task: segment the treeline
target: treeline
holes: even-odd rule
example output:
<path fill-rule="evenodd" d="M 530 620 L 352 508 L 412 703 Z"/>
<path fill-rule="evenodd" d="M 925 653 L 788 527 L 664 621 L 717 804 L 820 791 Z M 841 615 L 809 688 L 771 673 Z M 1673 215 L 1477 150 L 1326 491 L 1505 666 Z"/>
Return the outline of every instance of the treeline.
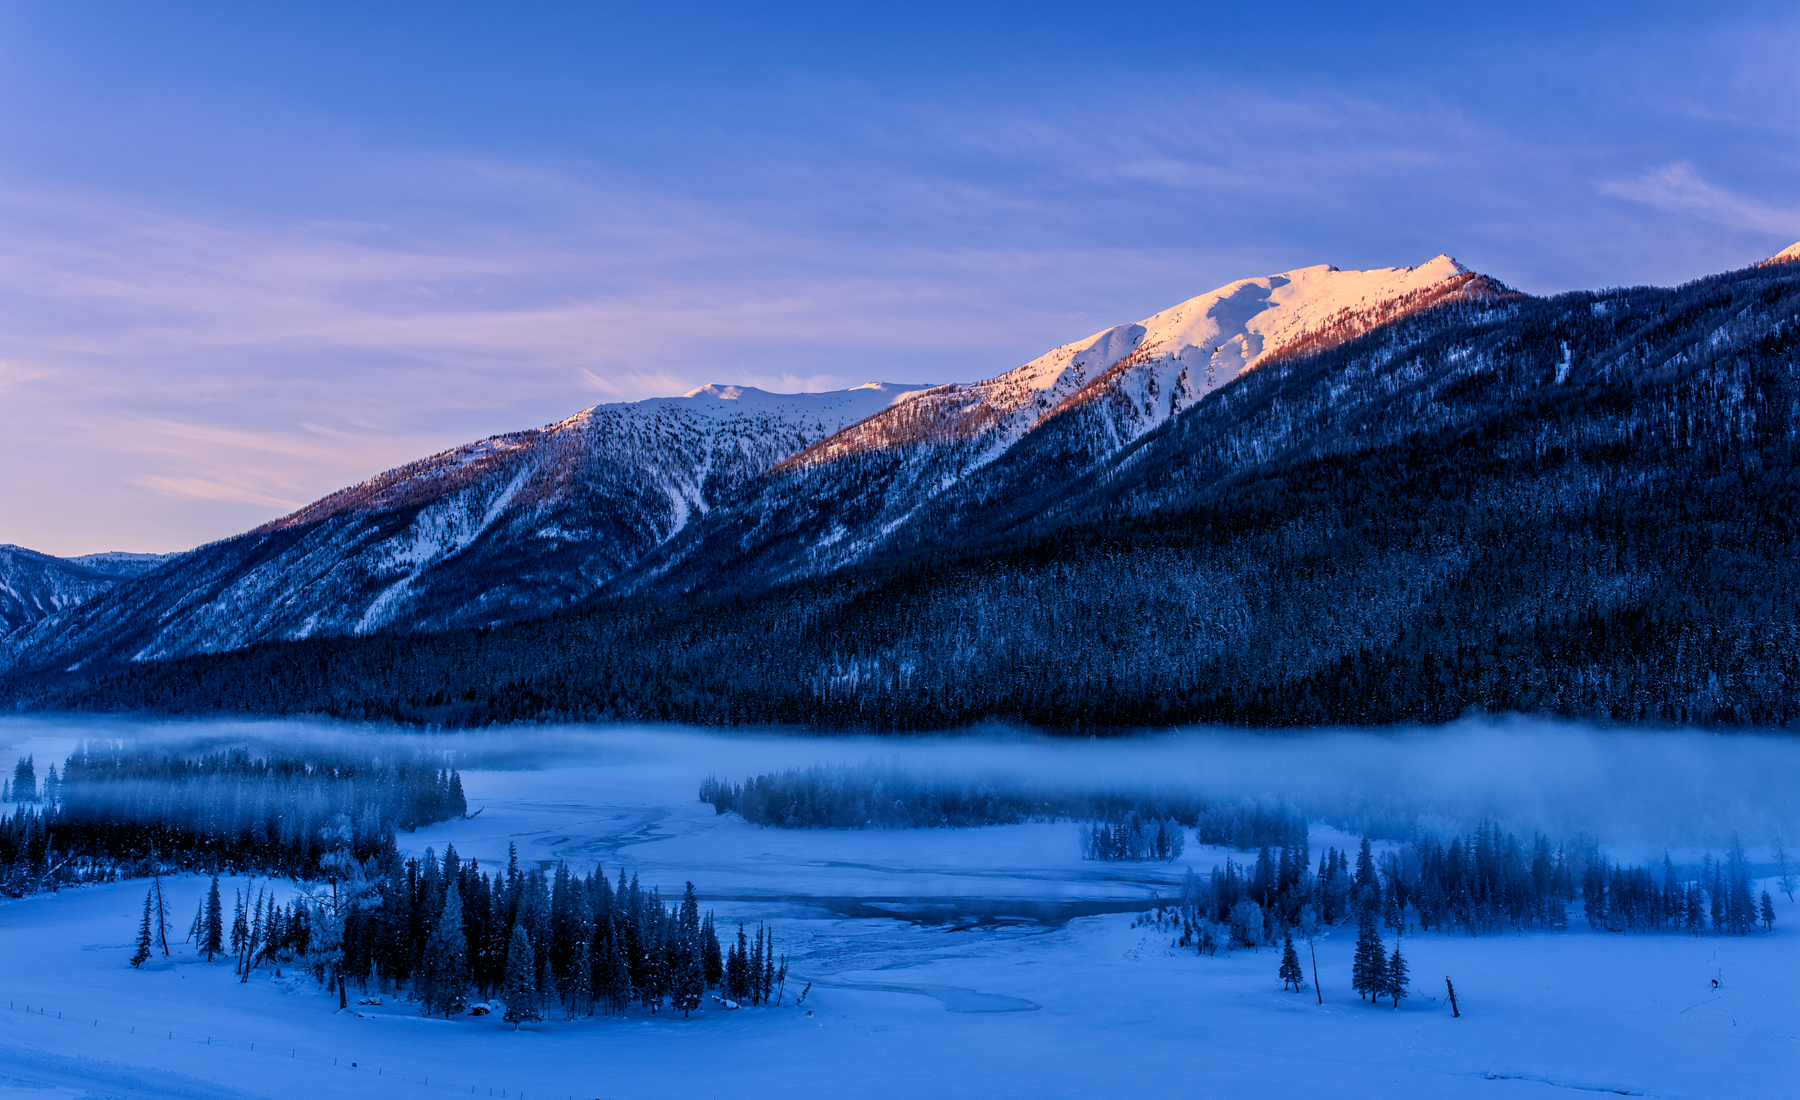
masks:
<path fill-rule="evenodd" d="M 3 689 L 18 707 L 328 715 L 455 726 L 514 721 L 647 720 L 890 730 L 946 729 L 997 718 L 1066 731 L 1213 722 L 1258 727 L 1449 721 L 1472 710 L 1724 726 L 1800 721 L 1800 433 L 1790 412 L 1800 397 L 1800 265 L 1784 263 L 1668 289 L 1641 288 L 1517 301 L 1503 308 L 1426 311 L 1329 351 L 1260 366 L 1147 437 L 1086 496 L 1035 499 L 1029 515 L 978 508 L 943 518 L 946 535 L 836 573 L 755 590 L 717 585 L 617 597 L 532 622 L 438 634 L 309 639 L 184 660 L 15 674 Z M 992 471 L 999 483 L 1043 457 L 1027 448 Z M 1032 435 L 1054 444 L 1059 417 Z"/>
<path fill-rule="evenodd" d="M 1747 935 L 1760 924 L 1771 929 L 1774 921 L 1773 900 L 1766 890 L 1759 899 L 1753 895 L 1748 862 L 1742 845 L 1736 838 L 1722 861 L 1707 855 L 1697 878 L 1683 880 L 1666 854 L 1661 866 L 1628 867 L 1597 858 L 1588 862 L 1583 878 L 1582 898 L 1585 916 L 1591 927 L 1618 932 L 1671 931 Z M 1784 889 L 1791 885 L 1791 875 L 1784 865 L 1782 872 Z"/>
<path fill-rule="evenodd" d="M 520 869 L 515 852 L 504 871 L 489 874 L 448 847 L 441 862 L 429 848 L 423 858 L 352 865 L 331 882 L 331 891 L 280 904 L 268 888 L 237 895 L 228 920 L 216 878 L 189 931 L 197 951 L 208 960 L 228 956 L 244 981 L 260 966 L 301 965 L 347 1005 L 351 985 L 365 994 L 410 994 L 423 1014 L 487 1013 L 498 999 L 509 1022 L 623 1013 L 632 1006 L 692 1012 L 710 989 L 737 1005 L 778 1005 L 785 995 L 786 957 L 777 955 L 772 934 L 760 925 L 752 933 L 740 924 L 728 947 L 721 943 L 711 912 L 702 916 L 691 881 L 680 899 L 668 902 L 621 871 L 615 885 L 598 869 L 585 876 L 560 863 L 553 872 Z M 135 965 L 154 955 L 164 919 L 159 889 L 153 886 L 146 900 Z"/>
<path fill-rule="evenodd" d="M 290 753 L 250 751 L 187 752 L 177 748 L 88 743 L 70 755 L 59 778 L 53 764 L 39 789 L 32 760 L 20 760 L 10 786 L 14 797 L 34 796 L 0 822 L 0 891 L 15 896 L 60 886 L 170 870 L 253 872 L 314 879 L 329 863 L 387 861 L 395 855 L 395 831 L 462 816 L 468 810 L 459 772 L 447 762 L 424 754 L 380 755 L 348 749 Z"/>
<path fill-rule="evenodd" d="M 1353 864 L 1346 852 L 1329 846 L 1313 868 L 1307 844 L 1260 851 L 1253 866 L 1228 860 L 1205 876 L 1189 871 L 1179 897 L 1154 909 L 1146 921 L 1174 934 L 1174 944 L 1210 955 L 1221 949 L 1267 946 L 1353 920 L 1386 927 L 1397 933 L 1412 929 L 1478 934 L 1529 929 L 1566 930 L 1570 906 L 1578 899 L 1591 927 L 1616 932 L 1678 930 L 1696 934 L 1743 935 L 1774 922 L 1773 900 L 1767 892 L 1754 899 L 1748 861 L 1735 838 L 1725 860 L 1708 858 L 1697 875 L 1682 876 L 1667 855 L 1659 866 L 1626 867 L 1609 861 L 1594 845 L 1555 846 L 1540 833 L 1528 843 L 1490 823 L 1448 840 L 1422 839 L 1375 856 L 1365 837 Z M 1782 889 L 1794 884 L 1783 855 Z"/>
<path fill-rule="evenodd" d="M 1077 839 L 1084 859 L 1102 861 L 1155 861 L 1171 862 L 1185 851 L 1185 829 L 1176 820 L 1146 820 L 1131 812 L 1123 821 L 1115 823 L 1098 823 L 1083 826 Z"/>
<path fill-rule="evenodd" d="M 1122 825 L 1130 821 L 1175 825 L 1194 829 L 1198 843 L 1247 850 L 1302 841 L 1306 834 L 1306 820 L 1289 806 L 1251 800 L 1229 805 L 1213 805 L 1187 791 L 1172 790 L 1156 793 L 1121 791 L 1093 793 L 1007 782 L 918 775 L 895 766 L 867 763 L 860 765 L 821 765 L 762 774 L 737 783 L 709 776 L 699 787 L 699 799 L 714 806 L 716 813 L 736 813 L 753 824 L 785 828 L 963 828 L 1037 821 L 1069 820 Z"/>

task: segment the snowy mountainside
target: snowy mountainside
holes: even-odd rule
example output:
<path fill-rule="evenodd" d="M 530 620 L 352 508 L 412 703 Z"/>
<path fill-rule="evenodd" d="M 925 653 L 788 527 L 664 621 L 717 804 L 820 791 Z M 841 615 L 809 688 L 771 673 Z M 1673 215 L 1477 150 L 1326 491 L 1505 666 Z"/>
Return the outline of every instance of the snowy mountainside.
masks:
<path fill-rule="evenodd" d="M 113 587 L 115 579 L 55 557 L 10 544 L 0 544 L 0 635 L 87 601 Z"/>
<path fill-rule="evenodd" d="M 996 505 L 1036 518 L 1089 473 L 1249 372 L 1287 357 L 1323 350 L 1445 302 L 1494 303 L 1518 295 L 1442 254 L 1418 267 L 1347 271 L 1321 265 L 1231 283 L 1134 323 L 1115 326 L 1051 351 L 1015 370 L 983 382 L 938 387 L 862 421 L 776 465 L 748 501 L 683 534 L 647 572 L 652 580 L 686 589 L 707 584 L 720 572 L 773 580 L 839 567 L 874 553 L 900 550 L 917 541 L 940 541 L 965 526 L 970 514 Z"/>
<path fill-rule="evenodd" d="M 66 558 L 59 558 L 13 545 L 0 543 L 0 636 L 88 601 L 110 590 L 121 578 L 138 576 L 155 568 L 176 555 L 137 554 L 122 552 L 106 552 Z"/>
<path fill-rule="evenodd" d="M 591 594 L 650 550 L 781 459 L 926 387 L 876 383 L 845 391 L 788 395 L 730 386 L 704 386 L 682 397 L 598 405 L 540 429 L 491 437 L 403 466 L 336 493 L 249 533 L 197 549 L 166 567 L 120 585 L 105 597 L 9 636 L 0 662 L 38 665 L 106 659 L 149 659 L 315 635 L 480 625 L 549 612 Z"/>

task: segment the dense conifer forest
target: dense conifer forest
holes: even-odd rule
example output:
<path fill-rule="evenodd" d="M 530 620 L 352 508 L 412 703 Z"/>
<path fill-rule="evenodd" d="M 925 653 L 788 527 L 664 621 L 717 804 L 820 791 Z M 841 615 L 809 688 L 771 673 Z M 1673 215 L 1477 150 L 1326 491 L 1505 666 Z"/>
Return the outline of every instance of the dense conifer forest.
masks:
<path fill-rule="evenodd" d="M 1330 350 L 1267 363 L 1129 447 L 1110 470 L 1052 498 L 979 501 L 902 551 L 830 574 L 753 589 L 718 583 L 663 591 L 649 574 L 632 588 L 547 619 L 437 634 L 315 638 L 175 661 L 15 672 L 1 690 L 14 707 L 327 715 L 450 726 L 519 721 L 646 720 L 897 730 L 949 728 L 990 719 L 1081 730 L 1207 722 L 1263 727 L 1445 721 L 1475 710 L 1707 725 L 1782 725 L 1800 718 L 1800 564 L 1795 542 L 1800 503 L 1800 263 L 1714 276 L 1676 289 L 1639 288 L 1429 309 Z M 1010 463 L 1050 463 L 1059 441 L 1054 423 Z"/>
<path fill-rule="evenodd" d="M 1313 867 L 1308 844 L 1261 849 L 1253 865 L 1227 861 L 1204 876 L 1189 872 L 1179 897 L 1155 907 L 1144 923 L 1171 933 L 1174 945 L 1209 955 L 1236 947 L 1258 948 L 1316 936 L 1328 927 L 1355 922 L 1359 931 L 1359 991 L 1391 993 L 1387 957 L 1381 953 L 1381 929 L 1395 936 L 1432 931 L 1484 934 L 1531 929 L 1564 931 L 1574 902 L 1587 925 L 1601 931 L 1742 935 L 1774 927 L 1773 898 L 1753 894 L 1750 865 L 1742 845 L 1735 837 L 1723 860 L 1707 856 L 1700 867 L 1680 869 L 1666 855 L 1659 865 L 1630 867 L 1611 861 L 1592 843 L 1556 845 L 1539 833 L 1528 842 L 1490 823 L 1461 836 L 1422 838 L 1376 855 L 1366 837 L 1355 855 L 1328 846 Z M 1783 854 L 1777 881 L 1790 893 L 1796 879 Z"/>
<path fill-rule="evenodd" d="M 1126 837 L 1148 829 L 1152 839 L 1162 821 L 1194 829 L 1200 843 L 1249 850 L 1262 846 L 1298 843 L 1306 834 L 1306 821 L 1288 807 L 1251 801 L 1218 807 L 1179 789 L 1150 794 L 1121 791 L 1097 794 L 1065 789 L 919 775 L 892 766 L 866 764 L 857 766 L 816 766 L 754 776 L 739 785 L 711 776 L 700 785 L 699 797 L 721 813 L 733 812 L 758 825 L 786 828 L 889 828 L 974 827 L 1036 821 L 1077 820 L 1121 826 L 1120 841 L 1102 847 L 1107 852 L 1139 849 Z M 1102 855 L 1089 858 L 1167 858 L 1167 839 L 1163 855 Z"/>
<path fill-rule="evenodd" d="M 196 870 L 268 873 L 307 878 L 323 874 L 328 866 L 393 858 L 396 832 L 464 815 L 467 807 L 459 773 L 444 761 L 423 754 L 379 755 L 347 749 L 279 757 L 243 749 L 195 753 L 173 749 L 90 742 L 68 757 L 61 775 L 52 764 L 40 783 L 33 757 L 20 758 L 5 793 L 16 804 L 12 816 L 0 819 L 0 888 L 11 897 L 77 883 L 169 871 Z"/>
<path fill-rule="evenodd" d="M 777 1004 L 785 992 L 786 965 L 766 928 L 739 929 L 723 946 L 711 914 L 701 915 L 691 882 L 680 901 L 670 902 L 621 873 L 615 885 L 597 870 L 584 876 L 562 865 L 524 869 L 516 861 L 491 874 L 453 851 L 402 861 L 395 833 L 468 813 L 459 772 L 428 754 L 379 754 L 346 748 L 286 755 L 240 748 L 207 752 L 90 742 L 38 779 L 34 758 L 20 758 L 5 789 L 17 808 L 0 822 L 0 888 L 11 896 L 136 876 L 150 879 L 132 963 L 137 966 L 185 939 L 209 960 L 228 959 L 243 980 L 260 967 L 300 966 L 347 1001 L 352 986 L 363 996 L 409 994 L 425 1012 L 487 1011 L 481 1000 L 501 999 L 509 1021 L 622 1012 L 632 1005 L 690 1012 L 710 989 L 737 1005 Z M 212 872 L 214 889 L 189 924 L 168 910 L 161 876 L 184 871 Z M 299 896 L 282 903 L 266 884 L 228 898 L 219 893 L 220 873 L 272 876 L 300 883 Z"/>

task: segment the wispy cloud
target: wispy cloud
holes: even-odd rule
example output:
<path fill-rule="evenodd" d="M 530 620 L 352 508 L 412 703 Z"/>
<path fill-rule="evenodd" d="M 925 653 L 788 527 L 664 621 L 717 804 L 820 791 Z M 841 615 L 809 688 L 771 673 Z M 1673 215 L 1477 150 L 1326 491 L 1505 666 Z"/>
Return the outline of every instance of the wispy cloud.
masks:
<path fill-rule="evenodd" d="M 632 400 L 725 381 L 779 390 L 835 388 L 869 381 L 942 382 L 996 374 L 1071 338 L 1145 315 L 1235 278 L 1321 262 L 1352 266 L 1414 263 L 1446 250 L 1520 284 L 1558 247 L 1599 269 L 1619 241 L 1644 242 L 1643 222 L 1699 218 L 1740 230 L 1800 235 L 1800 214 L 1708 185 L 1686 161 L 1601 188 L 1562 151 L 1424 93 L 1389 98 L 1250 90 L 1195 82 L 1188 87 L 1121 85 L 1056 101 L 909 103 L 852 89 L 804 89 L 785 145 L 759 132 L 716 133 L 708 183 L 584 163 L 538 164 L 443 151 L 383 151 L 359 205 L 327 203 L 315 219 L 55 186 L 0 194 L 0 431 L 43 470 L 0 482 L 0 540 L 50 544 L 41 531 L 206 502 L 232 507 L 183 514 L 196 540 L 224 535 L 397 464 L 484 435 L 554 421 L 593 401 Z M 1611 238 L 1593 229 L 1596 209 L 1615 219 Z"/>
<path fill-rule="evenodd" d="M 1800 206 L 1782 207 L 1745 196 L 1706 181 L 1691 162 L 1677 161 L 1629 179 L 1603 182 L 1599 187 L 1601 193 L 1630 200 L 1669 212 L 1687 215 L 1728 227 L 1769 233 L 1783 239 L 1800 238 Z"/>

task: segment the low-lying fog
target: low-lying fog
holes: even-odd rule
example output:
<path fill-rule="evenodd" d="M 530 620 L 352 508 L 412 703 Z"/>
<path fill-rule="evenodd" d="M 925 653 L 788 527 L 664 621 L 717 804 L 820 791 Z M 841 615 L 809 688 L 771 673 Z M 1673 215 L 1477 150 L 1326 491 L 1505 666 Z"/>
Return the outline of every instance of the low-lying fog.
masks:
<path fill-rule="evenodd" d="M 314 721 L 161 721 L 83 716 L 0 718 L 0 764 L 9 776 L 16 756 L 33 754 L 39 777 L 86 739 L 122 739 L 212 750 L 240 744 L 264 751 L 326 752 L 336 748 L 450 752 L 460 768 L 506 770 L 584 767 L 617 768 L 673 799 L 690 799 L 708 774 L 738 781 L 760 773 L 815 765 L 880 763 L 923 776 L 1092 791 L 1187 789 L 1210 800 L 1270 799 L 1290 802 L 1313 817 L 1341 821 L 1413 819 L 1448 832 L 1489 817 L 1517 831 L 1541 830 L 1558 839 L 1588 833 L 1625 859 L 1663 848 L 1720 850 L 1737 830 L 1754 855 L 1766 853 L 1776 835 L 1800 836 L 1800 738 L 1789 735 L 1627 730 L 1521 718 L 1467 720 L 1437 728 L 1264 733 L 1198 729 L 1102 739 L 1065 738 L 998 728 L 934 736 L 826 736 L 768 731 L 724 732 L 665 725 L 539 726 L 433 733 L 385 726 Z"/>

